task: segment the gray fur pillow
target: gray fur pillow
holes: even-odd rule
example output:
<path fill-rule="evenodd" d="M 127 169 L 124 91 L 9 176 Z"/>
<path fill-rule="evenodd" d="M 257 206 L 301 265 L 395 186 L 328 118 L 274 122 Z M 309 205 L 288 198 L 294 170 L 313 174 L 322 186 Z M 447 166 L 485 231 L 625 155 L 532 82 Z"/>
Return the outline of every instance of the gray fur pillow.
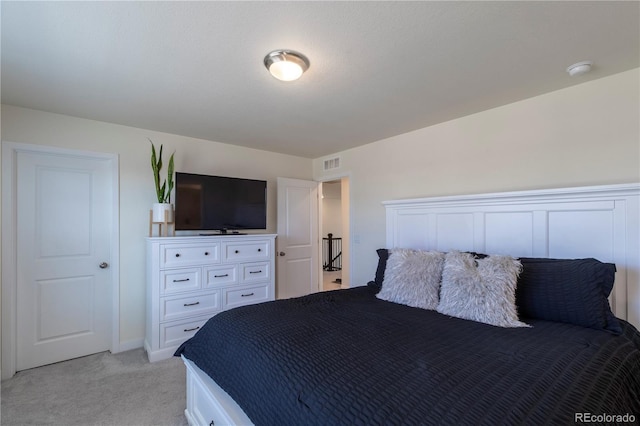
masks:
<path fill-rule="evenodd" d="M 435 310 L 438 305 L 439 299 L 438 295 L 444 262 L 444 253 L 439 252 L 405 249 L 392 249 L 387 262 L 382 288 L 376 296 L 380 299 L 419 308 Z"/>
<path fill-rule="evenodd" d="M 464 319 L 476 321 L 501 327 L 529 327 L 524 323 L 519 321 L 515 301 L 515 292 L 518 276 L 522 267 L 520 262 L 509 256 L 489 256 L 483 259 L 475 259 L 472 254 L 454 251 L 447 253 L 445 258 L 440 295 L 440 301 L 436 311 L 444 314 Z"/>

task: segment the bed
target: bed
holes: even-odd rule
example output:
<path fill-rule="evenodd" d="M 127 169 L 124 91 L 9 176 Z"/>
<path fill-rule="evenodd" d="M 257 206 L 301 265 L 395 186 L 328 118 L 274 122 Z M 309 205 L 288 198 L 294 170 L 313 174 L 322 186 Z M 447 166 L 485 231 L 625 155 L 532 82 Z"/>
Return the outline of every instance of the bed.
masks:
<path fill-rule="evenodd" d="M 187 365 L 187 418 L 191 424 L 543 424 L 639 422 L 640 416 L 640 335 L 638 331 L 638 211 L 639 185 L 612 186 L 436 198 L 387 202 L 387 248 L 378 250 L 378 266 L 369 285 L 243 307 L 218 314 L 177 351 Z M 460 300 L 473 295 L 459 293 L 467 271 L 459 276 L 458 261 L 474 274 L 504 264 L 504 274 L 479 280 L 506 297 L 505 308 L 493 306 L 472 320 L 463 318 L 470 308 L 457 312 Z M 424 263 L 440 264 L 439 287 L 420 287 L 420 296 L 436 289 L 439 301 L 415 300 L 415 286 L 409 286 L 408 300 L 386 300 L 394 282 L 414 282 L 405 275 L 417 265 L 425 277 Z M 503 279 L 512 283 L 512 292 L 492 284 Z M 513 303 L 518 311 L 508 311 Z"/>

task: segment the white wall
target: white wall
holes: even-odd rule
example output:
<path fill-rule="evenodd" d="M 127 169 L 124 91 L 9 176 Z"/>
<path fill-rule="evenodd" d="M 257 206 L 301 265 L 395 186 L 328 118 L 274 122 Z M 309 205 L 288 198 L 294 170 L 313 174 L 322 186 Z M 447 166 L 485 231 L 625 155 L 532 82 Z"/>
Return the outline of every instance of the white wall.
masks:
<path fill-rule="evenodd" d="M 276 176 L 311 180 L 312 174 L 312 163 L 310 159 L 267 152 L 181 136 L 21 108 L 3 105 L 1 119 L 2 141 L 25 143 L 118 154 L 120 170 L 120 341 L 125 346 L 142 342 L 145 326 L 145 258 L 144 239 L 148 234 L 148 219 L 150 206 L 155 201 L 155 192 L 150 163 L 150 145 L 147 138 L 152 139 L 156 145 L 163 144 L 166 157 L 175 151 L 175 166 L 177 171 L 232 176 L 268 180 L 268 232 L 276 232 Z"/>
<path fill-rule="evenodd" d="M 377 261 L 376 249 L 385 246 L 385 213 L 381 202 L 385 200 L 432 196 L 635 182 L 640 181 L 640 68 L 615 75 L 404 134 L 338 153 L 341 157 L 341 169 L 331 173 L 349 173 L 352 205 L 351 226 L 352 286 L 361 285 L 374 278 Z M 322 158 L 314 160 L 314 177 L 323 180 Z"/>

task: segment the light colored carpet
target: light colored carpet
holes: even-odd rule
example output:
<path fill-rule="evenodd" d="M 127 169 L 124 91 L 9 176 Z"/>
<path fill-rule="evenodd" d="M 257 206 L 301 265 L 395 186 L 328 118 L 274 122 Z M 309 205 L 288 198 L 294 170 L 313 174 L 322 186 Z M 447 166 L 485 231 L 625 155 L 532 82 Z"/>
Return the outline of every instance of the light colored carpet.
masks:
<path fill-rule="evenodd" d="M 2 426 L 33 425 L 93 425 L 136 426 L 153 425 L 182 426 L 188 424 L 184 415 L 185 403 L 185 368 L 180 358 L 173 358 L 150 364 L 143 349 L 138 349 L 117 354 L 102 353 L 19 372 L 13 377 L 1 383 L 1 422 Z"/>

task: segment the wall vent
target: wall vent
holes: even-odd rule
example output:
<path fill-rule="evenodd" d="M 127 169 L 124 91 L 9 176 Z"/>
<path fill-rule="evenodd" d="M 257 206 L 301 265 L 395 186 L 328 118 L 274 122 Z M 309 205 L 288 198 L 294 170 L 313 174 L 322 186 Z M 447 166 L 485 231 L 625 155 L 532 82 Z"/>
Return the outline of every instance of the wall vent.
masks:
<path fill-rule="evenodd" d="M 324 160 L 323 165 L 323 170 L 325 171 L 332 170 L 336 169 L 340 167 L 340 157 L 335 157 L 328 159 Z"/>

